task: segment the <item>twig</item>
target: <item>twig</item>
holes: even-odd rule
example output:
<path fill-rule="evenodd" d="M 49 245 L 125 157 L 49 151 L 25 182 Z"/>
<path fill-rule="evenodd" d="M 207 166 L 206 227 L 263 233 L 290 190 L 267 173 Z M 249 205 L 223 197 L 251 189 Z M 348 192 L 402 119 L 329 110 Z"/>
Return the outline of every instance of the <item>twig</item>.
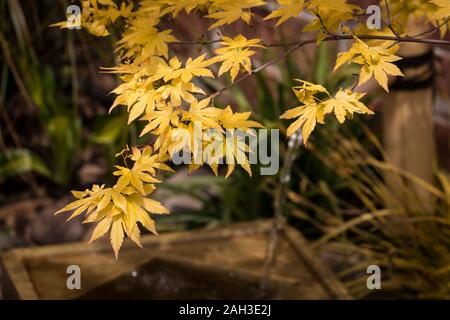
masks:
<path fill-rule="evenodd" d="M 425 31 L 421 33 L 411 36 L 412 37 L 420 37 L 425 35 L 432 34 L 437 31 L 443 26 L 447 24 L 450 20 L 450 18 L 441 23 L 437 26 L 427 31 Z"/>
<path fill-rule="evenodd" d="M 241 77 L 233 83 L 220 89 L 209 96 L 212 100 L 213 99 L 245 80 L 251 77 L 255 74 L 280 61 L 298 49 L 306 45 L 312 44 L 317 42 L 317 38 L 314 38 L 283 45 L 291 47 L 283 54 L 271 60 Z M 439 46 L 450 46 L 450 41 L 431 39 L 423 39 L 406 36 L 402 37 L 398 37 L 375 35 L 356 35 L 356 37 L 362 40 L 383 40 L 401 43 L 417 43 L 434 45 Z M 333 35 L 321 40 L 324 41 L 350 40 L 354 39 L 354 35 Z"/>
<path fill-rule="evenodd" d="M 316 16 L 317 16 L 322 27 L 327 34 L 331 36 L 337 36 L 337 35 L 329 31 L 329 30 L 324 23 L 322 18 L 318 12 L 316 12 Z"/>
<path fill-rule="evenodd" d="M 171 45 L 207 45 L 217 43 L 223 41 L 220 39 L 216 39 L 214 40 L 204 40 L 194 41 L 186 40 L 174 42 L 168 43 Z"/>
<path fill-rule="evenodd" d="M 386 24 L 387 26 L 397 38 L 397 39 L 401 37 L 400 36 L 397 32 L 392 25 L 391 15 L 389 6 L 387 0 L 384 0 L 385 5 L 387 13 L 388 23 Z"/>
<path fill-rule="evenodd" d="M 401 36 L 397 37 L 377 35 L 354 35 L 358 38 L 364 40 L 383 40 L 387 41 L 417 43 L 433 45 L 440 46 L 450 46 L 450 41 L 445 40 L 431 39 L 427 39 L 417 38 L 421 35 L 409 36 Z M 261 44 L 265 47 L 290 47 L 295 46 L 301 43 L 304 45 L 315 43 L 317 40 L 317 38 L 307 40 L 291 42 L 279 43 L 268 43 L 262 42 Z M 216 43 L 223 40 L 216 39 L 215 40 L 205 41 L 181 41 L 177 42 L 169 43 L 169 45 L 206 45 Z M 325 41 L 352 40 L 354 36 L 350 35 L 344 35 L 330 34 L 330 36 L 321 41 Z M 426 31 L 431 32 L 432 30 Z"/>
<path fill-rule="evenodd" d="M 168 45 L 208 45 L 218 43 L 222 41 L 222 39 L 215 39 L 213 40 L 198 40 L 200 41 L 183 40 L 181 41 L 168 43 Z M 297 42 L 285 43 L 266 43 L 262 42 L 263 47 L 289 47 L 294 45 L 298 43 L 298 40 Z"/>
<path fill-rule="evenodd" d="M 231 88 L 243 81 L 249 78 L 254 74 L 259 72 L 274 64 L 283 59 L 296 50 L 304 45 L 304 44 L 305 43 L 301 42 L 296 45 L 292 47 L 288 50 L 282 55 L 268 62 L 253 70 L 249 73 L 239 78 L 238 80 L 231 84 L 227 86 L 220 89 L 211 95 L 210 96 L 211 99 L 213 99 L 225 91 L 226 91 Z"/>

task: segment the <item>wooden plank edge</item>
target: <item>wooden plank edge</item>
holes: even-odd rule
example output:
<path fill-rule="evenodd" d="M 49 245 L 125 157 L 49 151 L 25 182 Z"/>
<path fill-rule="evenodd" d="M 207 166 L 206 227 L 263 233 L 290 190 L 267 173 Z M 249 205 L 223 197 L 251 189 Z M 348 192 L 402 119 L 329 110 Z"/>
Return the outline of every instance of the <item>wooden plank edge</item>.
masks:
<path fill-rule="evenodd" d="M 50 251 L 53 256 L 68 254 L 66 252 L 75 253 L 94 253 L 100 251 L 104 251 L 111 250 L 110 244 L 107 240 L 94 243 L 87 246 L 85 242 L 80 242 L 64 244 L 58 244 L 40 247 L 16 248 L 0 254 L 0 266 L 2 267 L 1 280 L 2 288 L 5 292 L 7 298 L 13 299 L 38 300 L 39 298 L 30 278 L 25 263 L 25 259 L 43 257 L 47 257 Z M 142 237 L 142 243 L 144 248 L 155 247 L 162 247 L 181 243 L 185 243 L 199 241 L 207 239 L 222 239 L 230 237 L 247 235 L 268 232 L 271 226 L 271 219 L 267 220 L 259 220 L 234 224 L 227 226 L 222 226 L 223 229 L 214 228 L 212 229 L 201 229 L 196 233 L 192 235 L 192 231 L 176 232 L 164 234 L 157 236 L 149 235 Z M 134 248 L 133 244 L 129 242 L 124 245 L 122 250 Z"/>
<path fill-rule="evenodd" d="M 2 268 L 2 286 L 5 292 L 5 299 L 37 300 L 40 299 L 39 298 L 33 285 L 26 269 L 20 256 L 11 251 L 0 255 L 0 259 Z"/>
<path fill-rule="evenodd" d="M 301 234 L 300 232 L 291 227 L 286 225 L 284 229 L 284 235 L 291 244 L 301 259 L 310 270 L 312 273 L 327 291 L 333 299 L 349 300 L 353 299 L 343 284 L 338 280 L 333 272 L 323 263 L 318 260 L 311 250 L 307 241 Z"/>
<path fill-rule="evenodd" d="M 238 236 L 250 235 L 267 232 L 271 229 L 272 222 L 271 218 L 266 220 L 258 220 L 247 222 L 232 224 L 209 229 L 198 229 L 194 234 L 192 230 L 180 232 L 172 232 L 156 236 L 152 235 L 146 235 L 142 237 L 141 241 L 144 248 L 149 247 L 162 247 L 181 243 L 194 242 L 208 239 L 212 240 L 216 239 L 218 240 Z M 100 251 L 107 251 L 111 250 L 110 242 L 106 240 L 101 240 L 88 245 L 87 242 L 76 242 L 64 244 L 47 245 L 40 247 L 35 247 L 19 248 L 13 249 L 7 252 L 14 252 L 17 256 L 25 258 L 33 258 L 46 256 L 50 252 L 54 255 L 63 255 L 69 252 L 73 254 L 80 253 L 94 253 Z M 123 245 L 121 250 L 127 250 L 137 248 L 130 240 Z"/>

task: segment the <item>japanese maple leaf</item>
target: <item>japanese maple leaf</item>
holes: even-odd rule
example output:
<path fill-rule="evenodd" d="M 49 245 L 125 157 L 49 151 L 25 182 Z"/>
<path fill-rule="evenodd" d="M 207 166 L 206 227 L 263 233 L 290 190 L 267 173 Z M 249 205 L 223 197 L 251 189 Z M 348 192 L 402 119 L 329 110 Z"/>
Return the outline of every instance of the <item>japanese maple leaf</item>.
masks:
<path fill-rule="evenodd" d="M 315 102 L 307 105 L 297 107 L 287 111 L 279 118 L 286 119 L 299 118 L 289 126 L 287 131 L 287 135 L 290 136 L 302 127 L 302 134 L 304 143 L 306 144 L 308 140 L 310 135 L 314 129 L 317 123 L 324 123 L 324 119 L 323 106 L 319 105 Z"/>
<path fill-rule="evenodd" d="M 327 114 L 334 111 L 335 115 L 339 122 L 339 123 L 343 123 L 347 117 L 351 116 L 355 113 L 368 114 L 375 114 L 370 110 L 359 100 L 363 98 L 364 94 L 360 93 L 353 92 L 350 90 L 344 90 L 340 89 L 336 94 L 335 97 L 322 102 L 323 108 L 323 113 Z"/>
<path fill-rule="evenodd" d="M 244 136 L 241 135 L 239 131 L 234 131 L 234 135 L 228 136 L 225 140 L 225 154 L 227 158 L 227 162 L 228 166 L 226 175 L 225 176 L 226 178 L 230 176 L 234 170 L 237 163 L 251 176 L 252 176 L 251 166 L 250 166 L 247 154 L 252 151 L 246 143 Z"/>
<path fill-rule="evenodd" d="M 152 148 L 147 146 L 141 151 L 135 147 L 132 148 L 132 156 L 129 158 L 135 162 L 131 169 L 123 166 L 115 166 L 118 170 L 112 173 L 119 177 L 116 186 L 120 192 L 130 185 L 143 195 L 146 194 L 145 184 L 151 184 L 160 182 L 161 181 L 155 178 L 156 173 L 156 169 L 171 171 L 173 170 L 166 165 L 159 162 L 159 158 L 158 154 L 153 154 Z"/>
<path fill-rule="evenodd" d="M 222 47 L 215 50 L 216 56 L 210 60 L 215 61 L 223 61 L 223 62 L 219 70 L 219 76 L 229 71 L 230 71 L 231 80 L 233 82 L 241 68 L 250 73 L 251 71 L 251 62 L 250 57 L 257 53 L 249 48 L 263 46 L 259 44 L 261 39 L 248 39 L 241 35 L 239 35 L 234 38 L 223 37 L 220 43 Z"/>
<path fill-rule="evenodd" d="M 176 78 L 180 78 L 184 82 L 190 82 L 194 76 L 199 76 L 215 78 L 210 69 L 205 68 L 215 62 L 210 60 L 205 60 L 206 54 L 204 54 L 194 59 L 189 57 L 186 63 L 184 68 L 180 68 L 181 64 L 176 57 L 172 58 L 171 61 L 175 59 L 175 61 L 171 64 L 178 66 L 167 72 L 164 76 L 164 80 L 167 81 Z"/>
<path fill-rule="evenodd" d="M 404 76 L 400 69 L 392 63 L 401 59 L 401 58 L 393 54 L 394 48 L 388 48 L 390 44 L 389 43 L 383 44 L 380 46 L 371 47 L 359 39 L 355 37 L 356 42 L 352 46 L 349 51 L 339 54 L 336 63 L 335 70 L 347 62 L 353 62 L 362 66 L 360 72 L 358 85 L 361 85 L 366 82 L 374 76 L 376 80 L 384 90 L 388 92 L 388 75 L 399 76 Z"/>
<path fill-rule="evenodd" d="M 314 84 L 303 80 L 297 79 L 294 80 L 303 83 L 299 86 L 296 86 L 292 88 L 295 94 L 299 101 L 306 105 L 307 104 L 311 104 L 315 103 L 316 100 L 315 95 L 319 93 L 323 93 L 329 96 L 329 94 L 327 90 L 321 85 Z"/>
<path fill-rule="evenodd" d="M 171 29 L 160 31 L 153 26 L 145 17 L 140 17 L 131 21 L 131 24 L 128 30 L 118 42 L 119 45 L 117 51 L 126 48 L 131 48 L 138 45 L 141 50 L 139 57 L 140 61 L 143 61 L 152 56 L 156 55 L 160 55 L 168 58 L 168 43 L 177 42 L 177 39 L 171 35 L 172 30 Z"/>
<path fill-rule="evenodd" d="M 200 101 L 194 101 L 191 105 L 188 112 L 184 112 L 183 120 L 190 120 L 193 122 L 199 121 L 207 128 L 214 128 L 220 131 L 224 131 L 221 127 L 218 122 L 218 118 L 223 110 L 213 107 L 209 106 L 211 99 L 207 98 Z"/>
<path fill-rule="evenodd" d="M 179 115 L 181 114 L 180 110 L 174 110 L 174 109 L 171 103 L 160 103 L 156 108 L 156 109 L 145 114 L 145 115 L 142 119 L 150 122 L 146 125 L 141 133 L 141 137 L 142 136 L 149 132 L 155 131 L 160 133 L 164 131 L 168 128 L 171 123 L 175 126 L 178 126 L 179 120 Z"/>
<path fill-rule="evenodd" d="M 288 19 L 292 17 L 296 17 L 302 12 L 304 4 L 304 0 L 280 0 L 276 1 L 280 4 L 280 7 L 274 11 L 264 18 L 264 20 L 279 18 L 276 24 L 278 26 L 285 22 Z"/>
<path fill-rule="evenodd" d="M 234 113 L 229 105 L 222 111 L 222 113 L 219 118 L 220 122 L 225 129 L 239 129 L 244 130 L 249 128 L 254 127 L 262 128 L 263 126 L 257 122 L 252 120 L 248 120 L 252 112 Z"/>
<path fill-rule="evenodd" d="M 249 9 L 253 7 L 260 6 L 265 4 L 265 2 L 260 0 L 214 0 L 214 8 L 216 8 L 216 11 L 207 15 L 208 18 L 215 19 L 219 20 L 209 27 L 209 30 L 219 27 L 226 24 L 230 24 L 240 19 L 244 21 L 249 25 L 252 14 Z"/>
<path fill-rule="evenodd" d="M 431 19 L 435 19 L 439 20 L 442 19 L 446 19 L 450 17 L 450 0 L 432 0 L 430 1 L 438 7 L 438 9 L 431 15 Z"/>
<path fill-rule="evenodd" d="M 167 100 L 170 96 L 170 103 L 175 107 L 181 106 L 182 100 L 191 103 L 196 100 L 193 93 L 205 94 L 203 90 L 195 85 L 191 82 L 184 82 L 179 78 L 173 80 L 168 84 L 164 85 L 157 89 L 157 93 L 161 94 L 162 99 Z"/>

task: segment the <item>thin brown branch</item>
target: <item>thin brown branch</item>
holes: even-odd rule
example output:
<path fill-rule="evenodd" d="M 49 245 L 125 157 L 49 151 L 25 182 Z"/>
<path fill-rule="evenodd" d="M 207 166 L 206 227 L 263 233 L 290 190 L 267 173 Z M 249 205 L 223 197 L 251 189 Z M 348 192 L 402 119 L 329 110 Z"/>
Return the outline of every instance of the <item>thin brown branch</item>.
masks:
<path fill-rule="evenodd" d="M 220 89 L 209 96 L 212 100 L 213 99 L 245 80 L 251 77 L 255 74 L 278 62 L 282 60 L 295 51 L 303 46 L 316 43 L 318 39 L 314 38 L 292 43 L 287 43 L 283 46 L 291 47 L 285 53 L 269 61 L 245 75 L 241 77 L 233 83 Z M 450 41 L 431 39 L 423 39 L 406 36 L 402 37 L 383 36 L 375 35 L 357 35 L 355 36 L 362 40 L 380 40 L 391 41 L 401 43 L 417 43 L 441 46 L 450 46 Z M 323 41 L 351 40 L 354 39 L 354 35 L 333 35 L 324 39 Z"/>
<path fill-rule="evenodd" d="M 331 36 L 335 36 L 337 35 L 333 33 L 329 31 L 329 30 L 326 26 L 321 16 L 318 12 L 316 12 L 316 16 L 317 16 L 322 27 L 327 34 Z"/>
<path fill-rule="evenodd" d="M 400 36 L 396 30 L 394 28 L 392 24 L 391 14 L 389 6 L 387 0 L 384 0 L 385 5 L 386 9 L 387 17 L 388 21 L 386 25 L 397 38 L 400 38 Z"/>
<path fill-rule="evenodd" d="M 435 27 L 427 31 L 425 31 L 421 33 L 411 36 L 412 37 L 419 37 L 435 33 L 437 31 L 443 26 L 447 24 L 450 20 L 450 18 L 448 19 L 446 19 L 446 20 Z"/>
<path fill-rule="evenodd" d="M 299 48 L 306 44 L 307 43 L 301 42 L 293 46 L 282 55 L 278 56 L 277 58 L 273 59 L 257 68 L 253 70 L 249 73 L 239 78 L 238 80 L 231 84 L 227 86 L 220 89 L 211 95 L 210 94 L 211 99 L 213 99 L 225 91 L 226 91 L 231 88 L 243 81 L 249 78 L 254 74 L 259 72 L 276 63 L 280 61 L 286 57 Z"/>
<path fill-rule="evenodd" d="M 169 43 L 171 45 L 207 45 L 217 43 L 223 40 L 219 39 L 216 39 L 214 40 L 206 40 L 190 41 L 188 40 L 180 41 Z"/>
<path fill-rule="evenodd" d="M 427 39 L 417 38 L 421 35 L 409 36 L 399 36 L 399 37 L 376 35 L 354 35 L 358 38 L 364 40 L 381 40 L 397 42 L 403 42 L 405 43 L 409 42 L 440 46 L 450 46 L 450 41 L 445 40 L 433 39 Z M 302 42 L 308 42 L 305 45 L 314 43 L 318 40 L 315 38 L 303 41 L 288 42 L 278 43 L 270 43 L 262 42 L 261 44 L 265 47 L 292 47 L 297 45 Z M 181 41 L 174 43 L 170 43 L 170 45 L 206 45 L 220 42 L 222 40 L 216 39 L 217 40 L 205 41 Z M 353 40 L 353 35 L 344 35 L 330 34 L 330 36 L 321 41 Z"/>
<path fill-rule="evenodd" d="M 175 42 L 169 43 L 169 45 L 208 45 L 218 43 L 222 41 L 221 39 L 213 39 L 215 40 L 202 41 L 204 40 L 198 41 L 192 41 L 186 40 Z M 263 41 L 262 45 L 265 47 L 289 47 L 294 45 L 299 42 L 283 43 L 264 43 Z"/>

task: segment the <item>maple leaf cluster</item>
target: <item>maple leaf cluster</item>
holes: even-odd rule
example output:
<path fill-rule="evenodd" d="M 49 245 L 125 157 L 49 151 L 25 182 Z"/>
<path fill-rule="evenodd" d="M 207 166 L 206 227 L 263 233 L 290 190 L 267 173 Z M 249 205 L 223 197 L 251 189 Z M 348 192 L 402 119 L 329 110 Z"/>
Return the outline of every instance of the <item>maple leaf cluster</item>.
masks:
<path fill-rule="evenodd" d="M 293 89 L 298 99 L 303 105 L 287 111 L 280 118 L 287 119 L 297 118 L 297 120 L 290 125 L 287 130 L 287 135 L 292 135 L 302 127 L 302 135 L 305 143 L 307 142 L 310 135 L 314 129 L 317 123 L 323 124 L 325 116 L 333 112 L 340 124 L 345 122 L 346 118 L 352 117 L 354 113 L 367 114 L 374 114 L 360 101 L 365 94 L 353 92 L 348 89 L 340 89 L 333 98 L 328 91 L 323 86 L 314 84 L 301 80 L 296 80 L 302 82 L 301 86 L 294 87 Z M 328 99 L 324 100 L 317 99 L 317 95 L 322 93 L 326 95 Z"/>
<path fill-rule="evenodd" d="M 228 153 L 234 160 L 228 163 L 226 178 L 232 173 L 236 162 L 251 175 L 251 170 L 247 156 L 252 150 L 237 134 L 232 145 L 224 138 L 226 129 L 233 135 L 240 130 L 245 131 L 263 126 L 257 122 L 250 120 L 251 112 L 236 113 L 231 106 L 220 108 L 214 105 L 215 93 L 207 93 L 201 83 L 221 77 L 229 77 L 229 87 L 264 68 L 252 69 L 252 58 L 258 51 L 269 48 L 260 38 L 248 38 L 241 34 L 227 35 L 222 28 L 240 21 L 250 24 L 262 7 L 271 11 L 261 19 L 278 27 L 307 10 L 314 18 L 303 28 L 303 32 L 314 32 L 316 43 L 338 39 L 341 34 L 351 34 L 352 47 L 337 56 L 335 70 L 347 64 L 354 64 L 360 67 L 356 85 L 361 85 L 373 78 L 384 90 L 389 91 L 389 76 L 403 76 L 402 72 L 394 63 L 401 59 L 395 54 L 398 49 L 395 39 L 405 34 L 409 15 L 425 15 L 443 36 L 447 32 L 450 15 L 450 0 L 399 0 L 379 1 L 390 6 L 383 14 L 390 23 L 379 31 L 366 30 L 366 23 L 357 22 L 363 8 L 344 0 L 282 0 L 274 1 L 252 0 L 82 0 L 82 25 L 89 33 L 101 37 L 110 35 L 113 29 L 122 31 L 116 44 L 117 65 L 103 70 L 120 75 L 122 82 L 113 92 L 116 96 L 111 108 L 124 107 L 129 112 L 128 122 L 142 121 L 146 124 L 140 134 L 154 137 L 154 145 L 141 148 L 134 147 L 121 153 L 126 165 L 117 167 L 115 174 L 119 179 L 111 189 L 96 185 L 86 191 L 73 193 L 77 199 L 58 212 L 73 211 L 72 217 L 85 213 L 85 221 L 98 223 L 90 241 L 97 239 L 110 231 L 111 242 L 117 257 L 125 235 L 140 246 L 138 222 L 151 232 L 156 234 L 155 223 L 148 214 L 164 214 L 168 211 L 159 203 L 148 198 L 158 184 L 157 170 L 173 171 L 167 164 L 177 152 L 184 151 L 194 160 L 189 167 L 191 172 L 206 164 L 217 174 L 219 165 Z M 295 119 L 287 129 L 287 136 L 301 130 L 305 144 L 317 125 L 325 123 L 327 115 L 334 115 L 340 124 L 355 114 L 374 114 L 362 101 L 365 94 L 356 92 L 353 88 L 341 88 L 331 94 L 324 86 L 297 79 L 301 84 L 292 88 L 301 105 L 284 113 L 281 119 Z M 162 18 L 176 19 L 181 11 L 201 16 L 211 23 L 207 30 L 217 30 L 221 38 L 205 43 L 218 45 L 214 49 L 185 60 L 171 53 L 170 46 L 180 41 L 171 29 L 162 27 Z M 395 37 L 390 41 L 374 41 L 377 35 Z M 198 142 L 195 133 L 196 125 L 201 127 L 201 136 Z M 205 154 L 197 154 L 195 143 L 200 144 Z M 361 40 L 360 33 L 372 36 L 371 41 Z M 52 26 L 66 28 L 66 22 L 61 22 Z M 239 81 L 235 81 L 240 73 L 247 73 Z M 121 28 L 113 28 L 119 21 Z"/>
<path fill-rule="evenodd" d="M 111 230 L 110 235 L 111 243 L 117 258 L 124 239 L 124 233 L 140 247 L 140 233 L 137 222 L 141 224 L 152 233 L 156 234 L 155 223 L 150 217 L 148 213 L 157 214 L 165 214 L 169 211 L 156 201 L 146 197 L 155 190 L 155 184 L 161 182 L 156 177 L 156 169 L 174 171 L 165 164 L 157 161 L 157 156 L 152 154 L 152 147 L 145 147 L 142 151 L 133 146 L 131 154 L 125 157 L 134 163 L 131 167 L 116 166 L 118 170 L 113 173 L 119 177 L 116 184 L 112 188 L 96 185 L 84 191 L 71 191 L 77 200 L 69 204 L 56 213 L 74 211 L 68 220 L 86 212 L 84 223 L 98 223 L 92 234 L 90 242 L 99 238 Z"/>

